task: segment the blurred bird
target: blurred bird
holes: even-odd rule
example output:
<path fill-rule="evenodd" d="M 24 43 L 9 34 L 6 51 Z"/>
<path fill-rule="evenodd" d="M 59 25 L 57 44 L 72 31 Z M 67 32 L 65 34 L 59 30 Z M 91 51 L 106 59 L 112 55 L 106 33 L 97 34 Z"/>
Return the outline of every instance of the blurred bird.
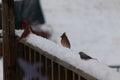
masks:
<path fill-rule="evenodd" d="M 61 37 L 61 42 L 62 46 L 69 48 L 71 47 L 71 45 L 67 37 L 65 32 L 64 32 Z"/>
<path fill-rule="evenodd" d="M 94 59 L 83 52 L 79 52 L 81 59 L 87 60 L 92 59 Z"/>
<path fill-rule="evenodd" d="M 30 25 L 29 25 L 27 21 L 23 21 L 22 24 L 22 28 L 23 26 L 24 31 L 21 36 L 20 39 L 21 41 L 22 38 L 26 38 L 32 31 L 32 29 Z"/>
<path fill-rule="evenodd" d="M 36 31 L 32 29 L 31 25 L 28 25 L 30 24 L 26 21 L 24 21 L 22 22 L 22 26 L 24 30 L 24 31 L 21 37 L 20 38 L 20 39 L 25 38 L 32 32 L 33 33 L 39 36 L 41 36 L 48 39 L 50 36 L 51 35 L 47 32 L 41 31 Z"/>

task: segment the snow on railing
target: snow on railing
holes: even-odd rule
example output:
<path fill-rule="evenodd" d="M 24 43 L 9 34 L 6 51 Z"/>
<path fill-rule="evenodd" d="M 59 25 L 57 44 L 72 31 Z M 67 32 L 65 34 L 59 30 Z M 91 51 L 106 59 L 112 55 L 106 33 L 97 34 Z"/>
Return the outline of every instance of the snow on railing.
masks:
<path fill-rule="evenodd" d="M 39 59 L 40 56 L 41 58 L 42 63 L 45 68 L 46 69 L 42 72 L 45 74 L 49 74 L 50 80 L 81 80 L 79 79 L 88 80 L 97 80 L 95 79 L 102 80 L 120 80 L 120 74 L 117 72 L 108 67 L 108 66 L 101 63 L 97 60 L 96 59 L 86 60 L 82 60 L 79 55 L 78 52 L 72 50 L 67 48 L 65 48 L 51 41 L 46 39 L 39 36 L 33 35 L 35 34 L 31 34 L 25 39 L 21 40 L 21 43 L 27 46 L 28 50 L 23 52 L 23 53 L 29 53 L 29 50 L 30 52 L 32 48 L 32 52 L 42 54 L 38 57 L 37 55 L 36 57 L 38 58 L 33 58 L 35 59 Z M 36 55 L 35 54 L 31 54 L 29 58 L 30 61 L 32 59 L 32 55 Z M 27 56 L 29 54 L 26 54 L 26 59 L 28 59 Z M 53 73 L 57 74 L 55 75 L 57 76 L 53 76 Z M 48 65 L 48 64 L 51 66 L 46 66 L 44 65 Z M 68 75 L 70 77 L 65 77 Z M 28 48 L 30 47 L 31 49 Z M 64 77 L 65 79 L 62 78 Z M 23 50 L 25 50 L 24 48 Z M 60 71 L 61 70 L 63 71 Z M 54 78 L 56 79 L 53 79 Z"/>

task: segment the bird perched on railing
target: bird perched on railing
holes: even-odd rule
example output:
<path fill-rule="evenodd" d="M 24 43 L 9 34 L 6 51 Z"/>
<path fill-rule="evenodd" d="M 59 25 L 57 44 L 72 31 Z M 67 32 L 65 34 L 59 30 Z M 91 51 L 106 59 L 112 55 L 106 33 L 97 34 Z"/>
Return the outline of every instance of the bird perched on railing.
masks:
<path fill-rule="evenodd" d="M 21 36 L 20 39 L 21 41 L 22 38 L 26 38 L 32 31 L 32 29 L 30 25 L 29 25 L 27 21 L 23 21 L 22 24 L 22 28 L 23 26 L 24 31 Z"/>
<path fill-rule="evenodd" d="M 35 34 L 39 36 L 41 36 L 48 39 L 50 36 L 51 35 L 47 32 L 45 32 L 41 30 L 42 31 L 37 31 L 33 30 L 31 26 L 27 21 L 23 21 L 22 24 L 22 28 L 23 26 L 24 31 L 21 36 L 20 39 L 25 38 L 31 33 Z"/>
<path fill-rule="evenodd" d="M 62 46 L 69 48 L 71 47 L 71 45 L 67 37 L 65 32 L 64 32 L 61 37 L 61 42 Z"/>
<path fill-rule="evenodd" d="M 87 60 L 94 59 L 83 52 L 79 52 L 79 56 L 80 54 L 81 59 Z"/>

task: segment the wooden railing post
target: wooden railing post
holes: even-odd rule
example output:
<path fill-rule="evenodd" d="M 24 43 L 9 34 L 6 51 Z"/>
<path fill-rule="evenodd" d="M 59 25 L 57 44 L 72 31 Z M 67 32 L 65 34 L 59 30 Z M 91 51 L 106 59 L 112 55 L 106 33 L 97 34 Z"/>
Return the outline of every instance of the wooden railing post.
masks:
<path fill-rule="evenodd" d="M 15 68 L 16 61 L 15 63 L 16 58 L 15 55 L 16 51 L 14 50 L 16 50 L 15 43 L 15 34 L 14 30 L 15 26 L 14 21 L 15 23 L 14 18 L 14 0 L 2 0 L 2 20 L 3 36 L 3 58 L 4 74 L 4 80 L 16 80 L 15 77 L 16 73 Z"/>

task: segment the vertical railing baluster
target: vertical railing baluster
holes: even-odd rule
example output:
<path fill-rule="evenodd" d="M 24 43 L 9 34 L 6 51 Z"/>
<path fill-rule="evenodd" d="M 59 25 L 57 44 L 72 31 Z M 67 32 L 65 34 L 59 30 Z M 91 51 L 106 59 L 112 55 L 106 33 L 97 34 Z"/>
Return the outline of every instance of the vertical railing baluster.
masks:
<path fill-rule="evenodd" d="M 67 80 L 72 80 L 73 78 L 72 71 L 68 69 L 67 70 Z"/>
<path fill-rule="evenodd" d="M 31 48 L 29 48 L 29 63 L 32 65 L 36 64 L 35 59 L 34 55 L 35 56 L 34 50 Z M 33 78 L 31 79 L 33 80 L 37 80 L 37 77 Z M 36 70 L 37 72 L 37 69 Z"/>
<path fill-rule="evenodd" d="M 65 80 L 67 80 L 67 69 L 65 67 Z"/>
<path fill-rule="evenodd" d="M 78 76 L 75 72 L 74 75 L 74 80 L 79 80 Z"/>
<path fill-rule="evenodd" d="M 73 76 L 72 80 L 75 80 L 75 74 L 76 73 L 72 72 L 72 76 Z"/>
<path fill-rule="evenodd" d="M 51 65 L 52 73 L 51 71 L 52 76 L 51 74 L 52 80 L 54 79 L 53 70 L 54 70 L 53 65 L 53 60 L 51 60 Z"/>
<path fill-rule="evenodd" d="M 41 55 L 41 65 L 42 63 L 41 71 L 41 75 L 44 76 L 45 76 L 45 56 L 43 55 Z"/>
<path fill-rule="evenodd" d="M 33 50 L 34 56 L 33 54 L 34 60 L 34 64 L 36 64 L 36 63 L 40 65 L 40 67 L 39 65 L 37 69 L 36 69 L 40 76 L 34 80 L 38 80 L 38 78 L 41 78 L 41 61 L 40 63 L 41 59 L 40 61 L 41 57 L 41 56 L 38 52 L 34 51 Z"/>
<path fill-rule="evenodd" d="M 47 58 L 47 76 L 48 80 L 52 80 L 52 65 L 51 60 Z"/>
<path fill-rule="evenodd" d="M 62 80 L 60 78 L 60 65 L 58 65 L 58 80 Z"/>
<path fill-rule="evenodd" d="M 28 60 L 29 63 L 32 64 L 31 54 L 32 56 L 31 52 L 31 48 L 28 48 L 29 51 L 28 52 L 29 59 Z"/>
<path fill-rule="evenodd" d="M 25 44 L 24 47 L 23 45 L 24 49 L 23 59 L 25 59 L 26 49 L 25 48 Z"/>
<path fill-rule="evenodd" d="M 24 45 L 24 60 L 26 60 L 26 45 Z"/>
<path fill-rule="evenodd" d="M 38 70 L 38 71 L 40 74 L 40 79 L 41 77 L 41 69 L 42 65 L 41 60 L 41 54 L 37 53 L 36 55 L 37 57 L 36 61 L 39 62 L 40 66 L 41 65 Z"/>
<path fill-rule="evenodd" d="M 65 68 L 62 66 L 60 66 L 60 78 L 61 80 L 65 80 Z"/>
<path fill-rule="evenodd" d="M 78 80 L 81 80 L 81 78 L 78 74 Z"/>
<path fill-rule="evenodd" d="M 36 58 L 35 55 L 36 55 L 35 51 L 31 48 L 30 53 L 31 58 L 30 56 L 31 61 L 30 59 L 31 63 L 32 64 L 36 64 L 35 59 Z M 37 80 L 38 78 L 37 76 L 35 79 L 31 79 L 33 80 Z M 37 72 L 37 69 L 36 70 Z"/>
<path fill-rule="evenodd" d="M 24 56 L 24 44 L 18 43 L 17 49 L 18 48 L 17 52 L 16 56 L 17 54 L 16 63 L 17 63 L 16 70 L 17 75 L 18 74 L 16 78 L 18 79 L 16 80 L 22 80 L 23 76 L 23 72 L 18 61 L 19 61 L 20 57 L 22 59 Z"/>
<path fill-rule="evenodd" d="M 53 73 L 54 79 L 52 80 L 58 80 L 58 64 L 54 62 L 53 63 Z"/>
<path fill-rule="evenodd" d="M 25 52 L 24 54 L 25 58 L 25 59 L 28 63 L 29 57 L 29 49 L 26 45 L 24 48 Z"/>
<path fill-rule="evenodd" d="M 47 76 L 47 57 L 45 55 L 45 76 Z"/>

